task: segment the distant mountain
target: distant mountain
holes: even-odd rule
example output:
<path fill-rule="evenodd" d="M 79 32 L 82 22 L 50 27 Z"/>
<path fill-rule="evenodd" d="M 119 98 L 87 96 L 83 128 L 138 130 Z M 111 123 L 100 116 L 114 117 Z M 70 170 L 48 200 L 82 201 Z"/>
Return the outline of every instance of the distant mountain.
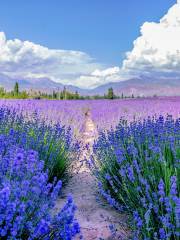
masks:
<path fill-rule="evenodd" d="M 171 80 L 167 79 L 148 78 L 141 76 L 143 77 L 131 79 L 126 81 L 113 82 L 103 85 L 93 89 L 83 89 L 70 85 L 66 86 L 68 90 L 73 92 L 78 91 L 82 95 L 104 95 L 108 90 L 111 86 L 114 90 L 115 94 L 120 96 L 122 93 L 127 96 L 133 95 L 136 96 L 151 96 L 155 95 L 162 96 L 169 96 L 176 95 L 180 96 L 180 78 Z M 65 85 L 61 84 L 62 83 L 57 83 L 48 78 L 33 78 L 21 79 L 13 78 L 9 77 L 4 74 L 0 74 L 0 86 L 2 86 L 8 90 L 12 90 L 16 81 L 19 83 L 21 90 L 30 90 L 30 89 L 43 91 L 47 92 L 51 92 L 54 90 L 58 91 L 62 91 Z"/>
<path fill-rule="evenodd" d="M 43 91 L 46 92 L 51 92 L 54 90 L 58 91 L 62 91 L 65 86 L 66 85 L 60 84 L 62 83 L 57 83 L 53 81 L 48 78 L 29 78 L 23 79 L 8 77 L 8 76 L 4 74 L 0 74 L 0 86 L 4 87 L 7 90 L 12 90 L 14 86 L 15 82 L 18 82 L 21 90 L 30 90 L 30 89 Z M 67 86 L 66 86 L 68 90 L 73 92 L 78 91 L 80 92 L 81 90 L 80 88 L 73 86 L 69 85 Z"/>
<path fill-rule="evenodd" d="M 133 95 L 137 96 L 151 96 L 155 95 L 162 96 L 169 96 L 176 95 L 180 96 L 180 78 L 178 79 L 171 79 L 173 80 L 165 79 L 155 79 L 144 77 L 140 77 L 142 78 L 136 78 L 125 81 L 122 81 L 114 83 L 110 83 L 100 86 L 96 88 L 91 91 L 92 93 L 101 95 L 107 92 L 110 87 L 114 89 L 115 94 L 120 95 L 123 93 L 124 95 L 129 96 L 133 94 Z"/>

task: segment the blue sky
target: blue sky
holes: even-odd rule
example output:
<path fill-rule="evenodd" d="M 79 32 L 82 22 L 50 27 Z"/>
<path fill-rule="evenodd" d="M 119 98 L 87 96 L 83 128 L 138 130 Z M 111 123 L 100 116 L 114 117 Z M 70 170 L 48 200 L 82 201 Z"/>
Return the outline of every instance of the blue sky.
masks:
<path fill-rule="evenodd" d="M 111 82 L 117 82 L 139 77 L 162 78 L 168 78 L 170 82 L 173 78 L 180 79 L 180 0 L 79 0 L 31 0 L 27 1 L 21 0 L 2 0 L 0 3 L 0 73 L 12 78 L 21 79 L 27 79 L 47 78 L 53 81 L 68 85 L 70 84 L 83 88 L 93 88 Z"/>
<path fill-rule="evenodd" d="M 17 38 L 23 40 L 27 40 L 55 49 L 62 49 L 82 51 L 88 54 L 99 62 L 108 66 L 120 65 L 122 61 L 125 57 L 125 53 L 133 48 L 133 41 L 139 36 L 140 26 L 146 21 L 158 21 L 176 1 L 174 0 L 87 0 L 31 0 L 27 1 L 23 0 L 2 0 L 0 3 L 0 31 L 5 32 L 8 39 L 12 39 Z"/>

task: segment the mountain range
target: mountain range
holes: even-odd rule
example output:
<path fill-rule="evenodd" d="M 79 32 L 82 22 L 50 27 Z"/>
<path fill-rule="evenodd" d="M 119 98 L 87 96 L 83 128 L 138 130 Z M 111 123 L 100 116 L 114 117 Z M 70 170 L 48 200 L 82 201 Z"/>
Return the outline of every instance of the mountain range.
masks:
<path fill-rule="evenodd" d="M 3 87 L 7 90 L 12 90 L 14 86 L 15 82 L 19 82 L 20 90 L 28 90 L 32 89 L 34 90 L 48 92 L 52 92 L 53 90 L 58 91 L 62 91 L 64 87 L 73 92 L 78 91 L 82 95 L 103 95 L 107 92 L 110 87 L 112 87 L 116 95 L 121 95 L 123 92 L 123 95 L 129 96 L 133 94 L 135 96 L 151 96 L 155 95 L 160 96 L 180 96 L 180 79 L 164 79 L 145 77 L 142 76 L 137 78 L 133 78 L 125 81 L 114 82 L 99 86 L 93 89 L 84 89 L 71 85 L 66 86 L 60 83 L 55 82 L 48 78 L 28 78 L 24 79 L 14 78 L 8 76 L 4 74 L 0 74 L 0 86 Z"/>

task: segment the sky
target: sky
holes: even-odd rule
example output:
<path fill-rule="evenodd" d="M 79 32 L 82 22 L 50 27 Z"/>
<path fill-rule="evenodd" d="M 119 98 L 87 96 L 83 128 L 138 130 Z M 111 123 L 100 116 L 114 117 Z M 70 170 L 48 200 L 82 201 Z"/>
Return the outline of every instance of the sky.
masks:
<path fill-rule="evenodd" d="M 124 1 L 118 0 L 37 0 L 26 1 L 22 0 L 1 0 L 0 5 L 0 72 L 9 76 L 25 78 L 30 77 L 47 77 L 54 81 L 66 84 L 71 84 L 85 88 L 92 88 L 113 81 L 123 81 L 135 76 L 150 74 L 162 77 L 179 77 L 178 69 L 180 62 L 180 2 L 178 5 L 176 0 L 128 0 Z M 166 39 L 161 39 L 162 35 Z"/>

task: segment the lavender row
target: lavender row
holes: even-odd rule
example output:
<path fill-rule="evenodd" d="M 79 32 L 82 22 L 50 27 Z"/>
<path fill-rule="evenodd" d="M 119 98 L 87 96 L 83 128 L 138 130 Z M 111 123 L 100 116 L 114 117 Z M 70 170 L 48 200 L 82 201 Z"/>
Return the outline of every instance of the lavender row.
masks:
<path fill-rule="evenodd" d="M 62 210 L 60 210 L 58 214 L 52 216 L 52 211 L 62 186 L 62 182 L 56 178 L 54 178 L 53 182 L 49 183 L 48 171 L 44 171 L 45 165 L 44 167 L 45 162 L 38 157 L 38 152 L 31 150 L 26 150 L 21 146 L 16 144 L 14 140 L 14 134 L 10 133 L 11 134 L 1 134 L 0 137 L 0 239 L 10 239 L 14 240 L 19 239 L 48 239 L 64 239 L 72 239 L 80 230 L 79 225 L 75 219 L 74 215 L 76 208 L 71 197 L 68 198 L 67 202 Z"/>
<path fill-rule="evenodd" d="M 32 115 L 30 120 L 25 119 L 24 115 L 14 109 L 13 110 L 6 107 L 0 107 L 0 133 L 10 135 L 12 138 L 13 144 L 21 147 L 28 150 L 32 149 L 38 152 L 40 159 L 43 159 L 44 163 L 45 170 L 49 170 L 49 182 L 55 177 L 66 180 L 65 179 L 68 175 L 68 170 L 70 165 L 72 161 L 77 155 L 79 147 L 77 142 L 73 142 L 71 130 L 62 126 L 58 123 L 54 125 L 49 125 L 39 117 L 37 113 Z"/>
<path fill-rule="evenodd" d="M 128 124 L 121 119 L 115 130 L 105 131 L 101 131 L 98 139 L 94 145 L 93 150 L 93 154 L 91 164 L 93 168 L 95 175 L 98 179 L 100 192 L 112 206 L 121 211 L 126 211 L 132 214 L 132 222 L 134 233 L 134 240 L 148 240 L 155 239 L 174 240 L 179 239 L 180 217 L 180 119 L 174 119 L 171 115 L 166 118 L 162 116 L 149 118 L 142 121 L 134 121 Z"/>
<path fill-rule="evenodd" d="M 26 119 L 31 120 L 35 112 L 37 114 L 39 118 L 47 124 L 54 125 L 58 123 L 58 124 L 63 125 L 67 127 L 71 127 L 71 129 L 73 132 L 74 136 L 79 137 L 81 133 L 83 130 L 84 121 L 85 117 L 85 113 L 89 107 L 89 103 L 85 101 L 68 101 L 48 100 L 1 100 L 0 103 L 0 107 L 7 107 L 12 110 L 13 109 L 18 113 L 22 113 Z"/>

